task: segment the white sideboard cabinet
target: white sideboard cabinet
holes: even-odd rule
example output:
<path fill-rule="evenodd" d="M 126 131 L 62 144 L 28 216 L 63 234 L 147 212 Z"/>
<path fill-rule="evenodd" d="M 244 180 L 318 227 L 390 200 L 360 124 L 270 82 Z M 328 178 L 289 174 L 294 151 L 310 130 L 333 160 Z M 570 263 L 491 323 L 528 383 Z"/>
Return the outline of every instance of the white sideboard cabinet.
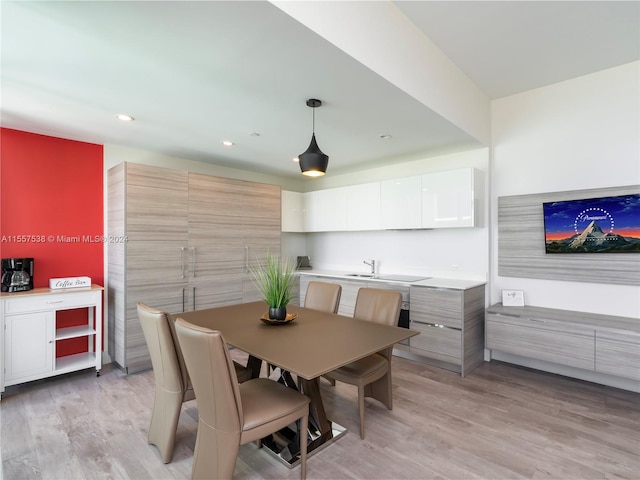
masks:
<path fill-rule="evenodd" d="M 37 288 L 26 292 L 4 293 L 0 294 L 0 344 L 3 348 L 0 357 L 0 393 L 4 392 L 5 387 L 43 378 L 89 368 L 95 368 L 98 375 L 101 369 L 102 335 L 102 286 L 93 285 L 89 288 L 58 290 L 52 290 L 48 288 Z M 56 328 L 56 313 L 61 310 L 87 308 L 87 321 L 84 325 L 62 328 Z M 84 337 L 87 341 L 87 352 L 60 357 L 56 356 L 58 342 L 66 339 Z"/>

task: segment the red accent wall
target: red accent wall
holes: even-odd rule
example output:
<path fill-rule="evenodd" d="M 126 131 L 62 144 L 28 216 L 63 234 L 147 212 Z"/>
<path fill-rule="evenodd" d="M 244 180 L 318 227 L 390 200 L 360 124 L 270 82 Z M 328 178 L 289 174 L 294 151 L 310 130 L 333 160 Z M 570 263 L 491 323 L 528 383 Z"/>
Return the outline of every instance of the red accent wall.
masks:
<path fill-rule="evenodd" d="M 82 276 L 90 276 L 93 283 L 104 285 L 103 237 L 103 146 L 2 128 L 0 132 L 0 252 L 1 258 L 18 257 L 34 257 L 34 287 L 49 287 L 49 278 Z M 87 351 L 85 338 L 57 342 L 57 357 Z M 57 318 L 58 327 L 71 326 L 86 321 L 86 309 L 60 312 Z"/>

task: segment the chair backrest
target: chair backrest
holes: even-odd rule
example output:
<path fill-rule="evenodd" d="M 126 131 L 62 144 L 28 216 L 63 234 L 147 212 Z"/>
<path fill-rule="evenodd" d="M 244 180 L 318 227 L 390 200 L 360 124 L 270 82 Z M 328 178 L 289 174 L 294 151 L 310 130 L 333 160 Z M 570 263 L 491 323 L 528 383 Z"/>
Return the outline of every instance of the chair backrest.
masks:
<path fill-rule="evenodd" d="M 355 308 L 353 317 L 359 319 L 395 326 L 397 326 L 402 302 L 402 297 L 401 292 L 381 289 L 367 288 L 360 288 L 357 295 Z"/>
<path fill-rule="evenodd" d="M 179 342 L 184 353 L 185 362 L 190 374 L 198 404 L 198 414 L 200 422 L 204 422 L 212 428 L 230 435 L 240 435 L 242 431 L 243 419 L 241 398 L 235 368 L 226 343 L 220 332 L 197 326 L 179 318 L 174 322 Z"/>
<path fill-rule="evenodd" d="M 156 385 L 164 390 L 174 392 L 185 392 L 189 386 L 189 380 L 181 353 L 170 321 L 165 312 L 151 307 L 143 303 L 137 303 L 138 315 L 151 358 Z"/>
<path fill-rule="evenodd" d="M 307 287 L 304 304 L 305 308 L 331 313 L 337 313 L 338 311 L 341 295 L 342 288 L 339 284 L 315 281 L 310 281 Z"/>

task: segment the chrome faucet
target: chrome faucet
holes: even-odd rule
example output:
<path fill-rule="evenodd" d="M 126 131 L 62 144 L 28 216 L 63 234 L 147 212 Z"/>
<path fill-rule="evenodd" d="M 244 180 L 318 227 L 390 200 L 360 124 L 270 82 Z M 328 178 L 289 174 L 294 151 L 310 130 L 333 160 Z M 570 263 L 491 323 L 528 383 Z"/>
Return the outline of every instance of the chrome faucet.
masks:
<path fill-rule="evenodd" d="M 371 268 L 371 274 L 374 275 L 375 275 L 375 260 L 371 259 L 373 260 L 369 261 L 364 260 L 363 263 L 370 266 Z"/>

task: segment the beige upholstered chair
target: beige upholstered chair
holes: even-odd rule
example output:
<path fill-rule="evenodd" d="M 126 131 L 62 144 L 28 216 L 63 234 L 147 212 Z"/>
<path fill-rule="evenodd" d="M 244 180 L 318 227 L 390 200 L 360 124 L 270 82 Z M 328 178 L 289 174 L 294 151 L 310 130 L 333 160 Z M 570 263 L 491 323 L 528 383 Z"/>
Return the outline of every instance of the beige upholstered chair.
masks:
<path fill-rule="evenodd" d="M 137 309 L 143 332 L 151 357 L 155 380 L 155 395 L 151 423 L 148 436 L 148 443 L 155 445 L 159 449 L 162 461 L 166 464 L 170 462 L 173 454 L 176 431 L 181 410 L 182 403 L 195 398 L 194 391 L 185 367 L 183 356 L 175 332 L 175 327 L 164 312 L 148 306 L 142 303 L 137 303 Z M 250 371 L 236 363 L 239 381 L 244 381 L 250 379 Z"/>
<path fill-rule="evenodd" d="M 392 407 L 392 392 L 391 363 L 392 347 L 385 349 L 330 372 L 325 375 L 335 386 L 335 380 L 354 385 L 358 387 L 358 396 L 360 423 L 360 436 L 364 440 L 364 398 L 372 395 L 375 388 L 375 396 L 381 400 L 391 411 Z M 369 288 L 360 288 L 358 292 L 353 318 L 390 325 L 397 325 L 402 301 L 401 292 Z"/>
<path fill-rule="evenodd" d="M 306 476 L 307 438 L 309 407 L 309 398 L 293 389 L 266 378 L 258 378 L 239 384 L 226 343 L 220 332 L 197 326 L 178 318 L 176 322 L 176 331 L 195 390 L 199 416 L 198 427 L 192 469 L 192 479 L 231 479 L 233 474 L 240 445 L 258 440 L 283 428 L 300 419 L 300 455 L 301 477 L 304 480 Z"/>
<path fill-rule="evenodd" d="M 304 307 L 310 309 L 317 310 L 334 314 L 338 312 L 342 289 L 341 285 L 332 283 L 315 281 L 310 281 L 307 287 L 305 296 Z"/>

